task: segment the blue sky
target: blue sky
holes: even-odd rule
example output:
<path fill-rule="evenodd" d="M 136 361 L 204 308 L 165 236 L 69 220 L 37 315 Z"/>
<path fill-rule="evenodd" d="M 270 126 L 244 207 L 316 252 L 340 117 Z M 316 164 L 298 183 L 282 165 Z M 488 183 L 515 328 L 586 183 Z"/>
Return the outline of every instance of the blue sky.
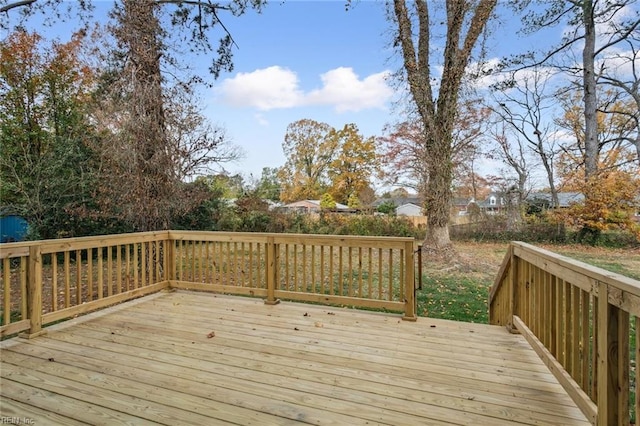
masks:
<path fill-rule="evenodd" d="M 290 1 L 285 3 L 270 3 L 260 15 L 253 13 L 237 18 L 226 19 L 225 24 L 232 34 L 239 47 L 234 53 L 235 70 L 230 74 L 223 75 L 206 95 L 207 113 L 212 119 L 226 127 L 230 137 L 245 150 L 246 156 L 241 164 L 231 165 L 228 170 L 259 176 L 263 167 L 280 167 L 285 161 L 281 146 L 288 124 L 306 118 L 327 123 L 338 129 L 348 123 L 355 123 L 364 136 L 377 136 L 390 118 L 393 93 L 385 78 L 393 66 L 389 61 L 393 53 L 387 48 L 389 25 L 385 19 L 384 4 L 363 0 L 346 12 L 344 1 Z"/>
<path fill-rule="evenodd" d="M 401 62 L 390 47 L 391 25 L 387 20 L 384 1 L 354 0 L 350 9 L 345 11 L 346 0 L 288 1 L 271 1 L 259 15 L 252 10 L 239 18 L 221 13 L 220 17 L 238 45 L 234 52 L 234 72 L 221 74 L 219 80 L 213 81 L 207 70 L 211 62 L 211 56 L 194 56 L 183 58 L 214 86 L 199 93 L 205 113 L 214 124 L 224 127 L 229 139 L 245 151 L 245 157 L 238 163 L 224 165 L 227 171 L 259 178 L 263 167 L 278 167 L 286 163 L 281 146 L 288 125 L 304 118 L 327 123 L 336 128 L 354 122 L 365 137 L 381 135 L 384 126 L 403 119 L 393 104 L 404 94 L 395 92 L 386 77 L 401 66 Z M 519 37 L 520 19 L 502 10 L 500 20 L 491 24 L 493 32 L 487 44 L 487 58 L 494 58 L 535 48 L 545 49 L 559 41 L 562 27 L 527 38 Z M 29 21 L 37 30 L 51 38 L 70 36 L 74 22 L 55 23 L 53 27 L 38 27 L 38 18 L 34 17 Z M 97 21 L 106 22 L 106 15 L 114 1 L 98 1 L 95 16 Z M 435 36 L 432 40 L 434 49 L 444 38 Z M 436 9 L 444 3 L 430 2 Z"/>
<path fill-rule="evenodd" d="M 338 129 L 348 123 L 355 123 L 365 137 L 382 135 L 383 126 L 402 120 L 399 109 L 393 106 L 404 94 L 393 91 L 389 75 L 401 66 L 401 61 L 390 46 L 392 26 L 387 20 L 384 1 L 355 1 L 347 12 L 344 0 L 271 2 L 259 15 L 253 12 L 238 18 L 222 18 L 239 46 L 235 51 L 235 71 L 221 77 L 205 95 L 207 116 L 227 128 L 228 135 L 247 152 L 243 162 L 227 166 L 228 171 L 259 176 L 263 167 L 280 167 L 286 162 L 281 147 L 287 126 L 297 120 L 307 118 L 327 123 Z M 499 37 L 491 37 L 487 44 L 489 58 L 534 48 L 540 35 L 530 40 L 515 35 L 521 21 L 506 14 L 491 26 Z M 444 38 L 431 37 L 435 44 Z M 201 58 L 206 66 L 209 58 Z M 512 33 L 504 38 L 505 30 Z M 437 77 L 438 67 L 433 72 Z"/>

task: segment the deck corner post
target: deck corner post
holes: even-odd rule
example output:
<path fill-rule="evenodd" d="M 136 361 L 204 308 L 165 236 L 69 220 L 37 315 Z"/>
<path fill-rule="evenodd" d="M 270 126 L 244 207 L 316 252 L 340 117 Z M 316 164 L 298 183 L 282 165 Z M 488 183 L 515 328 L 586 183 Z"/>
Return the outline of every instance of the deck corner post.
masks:
<path fill-rule="evenodd" d="M 404 250 L 405 275 L 404 290 L 404 314 L 402 319 L 406 321 L 417 321 L 416 310 L 416 296 L 414 255 L 414 241 L 409 241 L 405 243 Z"/>
<path fill-rule="evenodd" d="M 267 294 L 267 299 L 263 302 L 268 305 L 275 305 L 281 302 L 280 300 L 275 298 L 275 289 L 277 281 L 277 272 L 278 267 L 277 260 L 277 251 L 278 247 L 273 236 L 267 237 L 266 250 L 266 272 Z"/>
<path fill-rule="evenodd" d="M 629 314 L 616 306 L 609 303 L 608 284 L 598 281 L 598 291 L 597 308 L 598 312 L 597 335 L 597 421 L 597 425 L 629 424 L 629 411 L 628 407 L 630 388 L 628 369 L 629 361 Z"/>
<path fill-rule="evenodd" d="M 43 275 L 42 268 L 42 254 L 40 245 L 34 245 L 29 247 L 28 273 L 27 296 L 27 310 L 29 317 L 30 327 L 28 332 L 19 334 L 21 337 L 30 339 L 46 333 L 42 328 L 42 279 Z"/>
<path fill-rule="evenodd" d="M 517 329 L 515 325 L 514 316 L 518 316 L 518 286 L 520 277 L 518 267 L 518 259 L 515 253 L 513 243 L 511 243 L 509 247 L 510 263 L 511 265 L 509 282 L 510 300 L 509 313 L 508 311 L 507 329 L 513 333 L 518 333 Z"/>

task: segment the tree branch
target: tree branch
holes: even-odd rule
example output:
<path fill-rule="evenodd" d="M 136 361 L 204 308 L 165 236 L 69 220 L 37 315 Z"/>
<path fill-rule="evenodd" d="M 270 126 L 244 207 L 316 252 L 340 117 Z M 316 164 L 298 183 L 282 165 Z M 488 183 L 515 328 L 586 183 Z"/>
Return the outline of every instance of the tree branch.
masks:
<path fill-rule="evenodd" d="M 4 6 L 0 7 L 0 13 L 4 13 L 7 12 L 12 9 L 25 6 L 32 6 L 30 5 L 34 3 L 38 0 L 23 0 L 21 1 L 16 1 L 15 3 L 11 3 Z"/>
<path fill-rule="evenodd" d="M 183 4 L 194 6 L 204 7 L 209 9 L 213 11 L 218 10 L 232 10 L 231 6 L 223 6 L 219 4 L 213 4 L 209 2 L 200 1 L 196 0 L 155 0 L 155 4 L 174 4 L 179 6 Z M 36 1 L 32 0 L 30 1 Z"/>
<path fill-rule="evenodd" d="M 594 56 L 596 56 L 608 48 L 624 40 L 636 30 L 640 25 L 640 19 L 632 24 L 625 32 L 619 35 L 619 37 L 615 38 L 599 48 L 594 52 Z"/>

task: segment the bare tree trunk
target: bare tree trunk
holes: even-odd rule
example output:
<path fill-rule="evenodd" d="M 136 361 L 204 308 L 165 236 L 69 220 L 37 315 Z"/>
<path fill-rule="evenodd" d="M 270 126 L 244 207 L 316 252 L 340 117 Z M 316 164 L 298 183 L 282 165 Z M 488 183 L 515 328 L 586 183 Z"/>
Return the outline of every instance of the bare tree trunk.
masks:
<path fill-rule="evenodd" d="M 430 15 L 428 2 L 416 0 L 414 6 L 417 17 L 417 31 L 413 31 L 411 17 L 405 0 L 394 0 L 394 13 L 397 26 L 397 43 L 400 47 L 408 84 L 415 107 L 422 122 L 425 134 L 424 141 L 429 158 L 429 176 L 427 191 L 424 195 L 428 229 L 424 247 L 439 249 L 448 249 L 451 245 L 448 228 L 451 202 L 451 185 L 453 177 L 452 154 L 452 141 L 453 125 L 457 110 L 459 94 L 462 80 L 473 49 L 488 20 L 496 4 L 496 0 L 481 0 L 477 2 L 462 0 L 446 0 L 447 33 L 443 59 L 443 68 L 437 100 L 433 98 L 430 63 Z M 418 38 L 416 47 L 413 37 L 416 33 Z"/>
<path fill-rule="evenodd" d="M 128 95 L 126 107 L 129 119 L 127 130 L 129 151 L 133 165 L 131 169 L 133 176 L 125 176 L 121 184 L 127 187 L 125 200 L 130 218 L 137 230 L 144 231 L 167 228 L 169 224 L 173 186 L 172 171 L 167 140 L 160 60 L 162 55 L 161 28 L 156 15 L 156 5 L 151 0 L 123 0 L 122 9 L 117 15 L 119 25 L 115 32 L 118 42 L 128 55 L 122 78 Z"/>
<path fill-rule="evenodd" d="M 451 184 L 453 177 L 453 165 L 451 161 L 438 161 L 450 157 L 451 144 L 446 142 L 446 136 L 442 134 L 442 139 L 436 140 L 430 144 L 436 148 L 438 154 L 431 157 L 429 167 L 430 175 L 424 196 L 427 215 L 427 232 L 424 245 L 431 248 L 440 249 L 450 246 L 450 241 L 448 225 L 450 216 L 451 202 L 452 195 L 451 190 Z"/>
<path fill-rule="evenodd" d="M 598 150 L 597 119 L 596 115 L 597 111 L 597 104 L 595 70 L 595 45 L 596 39 L 593 4 L 593 0 L 584 0 L 583 6 L 583 20 L 585 33 L 584 37 L 583 60 L 584 102 L 585 108 L 584 112 L 585 120 L 585 178 L 588 179 L 596 175 L 598 168 Z"/>

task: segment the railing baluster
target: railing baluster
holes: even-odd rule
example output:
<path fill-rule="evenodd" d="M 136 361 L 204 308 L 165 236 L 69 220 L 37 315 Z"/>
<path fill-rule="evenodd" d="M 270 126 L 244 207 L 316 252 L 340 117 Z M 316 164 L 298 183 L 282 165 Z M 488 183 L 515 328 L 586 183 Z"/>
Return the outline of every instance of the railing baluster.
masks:
<path fill-rule="evenodd" d="M 320 249 L 320 293 L 323 294 L 325 293 L 325 246 L 321 244 Z"/>
<path fill-rule="evenodd" d="M 27 294 L 28 269 L 28 259 L 24 256 L 20 256 L 20 287 L 21 295 Z M 21 319 L 26 319 L 28 314 L 28 306 L 27 301 L 25 297 L 20 297 L 22 298 L 21 309 Z"/>
<path fill-rule="evenodd" d="M 139 257 L 141 253 L 142 249 L 142 244 L 139 245 L 134 243 L 133 248 L 133 258 L 134 288 L 140 288 L 140 281 L 139 283 L 140 273 L 140 261 Z"/>
<path fill-rule="evenodd" d="M 329 258 L 330 256 L 329 265 L 329 295 L 333 295 L 336 294 L 335 289 L 335 281 L 336 283 L 334 276 L 334 246 L 332 245 L 329 249 Z"/>
<path fill-rule="evenodd" d="M 339 261 L 338 266 L 338 293 L 339 297 L 344 295 L 343 290 L 343 249 L 342 245 L 341 245 L 338 250 Z"/>
<path fill-rule="evenodd" d="M 3 310 L 3 324 L 5 325 L 11 323 L 11 279 L 10 281 L 11 274 L 10 261 L 11 261 L 8 257 L 3 259 L 3 303 L 4 301 Z"/>
<path fill-rule="evenodd" d="M 635 424 L 638 424 L 638 418 L 640 415 L 640 352 L 640 317 L 634 317 L 635 345 L 634 355 L 635 363 L 635 368 L 634 372 L 635 376 L 635 397 L 633 402 L 634 408 L 634 412 L 636 416 Z"/>
<path fill-rule="evenodd" d="M 381 300 L 383 299 L 383 249 L 379 247 L 378 252 L 378 299 Z"/>
<path fill-rule="evenodd" d="M 75 250 L 75 262 L 76 272 L 75 276 L 76 296 L 76 304 L 81 306 L 82 302 L 82 254 L 81 250 Z"/>
<path fill-rule="evenodd" d="M 204 247 L 206 243 L 200 240 L 199 245 L 199 260 L 198 264 L 199 276 L 199 282 L 206 282 L 206 275 L 204 271 Z"/>
<path fill-rule="evenodd" d="M 71 306 L 70 297 L 71 288 L 70 283 L 71 280 L 70 275 L 70 255 L 69 251 L 64 251 L 64 265 L 65 287 L 65 309 Z"/>
<path fill-rule="evenodd" d="M 121 252 L 122 248 L 121 245 L 117 245 L 116 248 L 116 278 L 117 294 L 123 293 L 122 292 L 122 263 Z"/>
<path fill-rule="evenodd" d="M 94 300 L 93 281 L 93 248 L 89 248 L 91 249 L 87 249 L 87 293 L 88 301 Z M 54 262 L 54 255 L 53 253 L 51 261 Z"/>
<path fill-rule="evenodd" d="M 590 322 L 590 298 L 589 293 L 579 290 L 580 295 L 581 337 L 581 354 L 580 358 L 581 362 L 581 381 L 579 381 L 581 388 L 587 391 L 589 390 L 590 376 L 590 371 L 591 365 L 595 365 L 590 363 L 590 347 L 591 349 L 590 340 L 591 331 Z"/>
<path fill-rule="evenodd" d="M 108 245 L 107 250 L 107 296 L 113 296 L 113 262 L 112 255 L 113 247 Z M 143 265 L 144 263 L 144 254 L 143 256 Z"/>
<path fill-rule="evenodd" d="M 58 257 L 56 252 L 51 254 L 52 280 L 52 288 L 51 301 L 52 311 L 58 311 L 58 261 L 57 257 Z M 23 312 L 23 314 L 23 320 L 25 317 Z"/>
<path fill-rule="evenodd" d="M 368 264 L 367 285 L 367 296 L 370 300 L 372 297 L 372 290 L 373 268 L 373 252 L 371 247 L 369 247 L 368 250 Z"/>
<path fill-rule="evenodd" d="M 393 249 L 389 249 L 388 258 L 388 269 L 389 267 L 388 276 L 388 289 L 387 300 L 392 300 L 393 294 Z"/>
<path fill-rule="evenodd" d="M 310 264 L 311 268 L 311 279 L 310 292 L 312 293 L 316 293 L 316 264 L 316 258 L 315 249 L 316 247 L 313 243 L 310 248 L 311 250 Z"/>
<path fill-rule="evenodd" d="M 580 301 L 579 288 L 570 285 L 571 297 L 571 307 L 570 311 L 571 319 L 571 331 L 570 360 L 571 369 L 568 371 L 572 376 L 578 380 L 575 381 L 579 382 L 581 368 L 580 367 L 580 321 L 579 323 Z"/>
<path fill-rule="evenodd" d="M 358 297 L 362 297 L 363 291 L 363 280 L 362 273 L 363 269 L 362 247 L 358 247 Z M 401 278 L 400 283 L 404 282 Z"/>
<path fill-rule="evenodd" d="M 98 300 L 103 299 L 104 291 L 104 269 L 103 264 L 104 248 L 100 247 L 97 254 L 98 281 L 97 285 L 98 285 L 97 291 L 98 295 Z"/>

